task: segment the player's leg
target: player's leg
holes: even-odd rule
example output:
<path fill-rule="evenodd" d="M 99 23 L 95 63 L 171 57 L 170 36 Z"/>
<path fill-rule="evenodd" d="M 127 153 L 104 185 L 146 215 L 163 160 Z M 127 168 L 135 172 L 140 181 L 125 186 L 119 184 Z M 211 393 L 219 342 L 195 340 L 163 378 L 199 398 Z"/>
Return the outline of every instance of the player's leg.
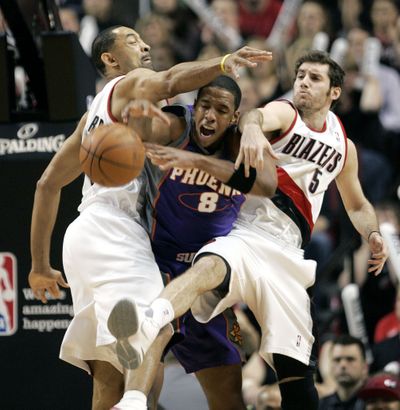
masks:
<path fill-rule="evenodd" d="M 96 360 L 92 360 L 87 362 L 90 368 L 93 380 L 92 410 L 108 410 L 116 403 L 120 400 L 124 392 L 124 377 L 117 369 L 108 362 Z"/>
<path fill-rule="evenodd" d="M 140 309 L 130 299 L 124 299 L 118 302 L 112 310 L 108 320 L 109 331 L 117 338 L 117 353 L 120 363 L 126 368 L 134 369 L 140 365 L 146 352 L 152 344 L 161 328 L 189 310 L 196 298 L 200 295 L 219 286 L 224 280 L 229 270 L 225 260 L 216 255 L 208 255 L 203 257 L 191 268 L 185 273 L 171 282 L 167 287 L 163 289 L 159 297 L 155 299 L 147 310 Z"/>
<path fill-rule="evenodd" d="M 199 371 L 195 373 L 196 376 L 199 381 L 206 396 L 210 410 L 217 410 L 221 409 L 228 410 L 242 410 L 246 408 L 241 392 L 242 388 L 242 369 L 241 365 L 238 364 L 234 365 L 229 365 L 205 369 Z"/>
<path fill-rule="evenodd" d="M 161 331 L 147 353 L 141 366 L 134 370 L 125 369 L 125 392 L 121 400 L 116 405 L 114 402 L 114 408 L 119 410 L 138 409 L 147 409 L 154 410 L 157 408 L 157 404 L 162 385 L 162 378 L 159 373 L 162 369 L 161 358 L 163 352 L 173 333 L 171 326 L 166 326 Z"/>
<path fill-rule="evenodd" d="M 172 309 L 173 318 L 179 317 L 189 310 L 196 298 L 200 295 L 206 292 L 214 289 L 221 285 L 229 271 L 229 269 L 224 259 L 217 255 L 207 254 L 196 261 L 192 267 L 182 275 L 170 282 L 162 291 L 158 299 L 152 303 L 151 307 L 158 305 L 157 300 L 168 300 Z M 155 320 L 160 320 L 160 324 L 163 325 L 162 317 L 159 319 L 155 316 Z M 154 312 L 155 314 L 160 312 Z"/>
<path fill-rule="evenodd" d="M 273 355 L 274 364 L 277 376 L 282 399 L 281 406 L 282 410 L 318 410 L 318 394 L 314 382 L 314 371 L 313 367 L 304 364 L 290 357 L 278 354 Z"/>

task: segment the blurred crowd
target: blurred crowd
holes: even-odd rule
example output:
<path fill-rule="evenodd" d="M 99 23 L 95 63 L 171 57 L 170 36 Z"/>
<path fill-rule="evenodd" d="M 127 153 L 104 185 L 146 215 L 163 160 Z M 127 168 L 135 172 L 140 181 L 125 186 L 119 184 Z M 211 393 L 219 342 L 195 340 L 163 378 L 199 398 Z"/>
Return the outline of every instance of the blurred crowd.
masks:
<path fill-rule="evenodd" d="M 99 31 L 112 25 L 121 24 L 135 28 L 150 47 L 155 70 L 165 70 L 180 62 L 219 56 L 245 45 L 273 51 L 274 60 L 251 71 L 243 71 L 238 81 L 243 94 L 240 112 L 263 105 L 276 98 L 290 98 L 295 60 L 309 49 L 326 50 L 346 71 L 345 85 L 339 102 L 334 109 L 341 119 L 348 135 L 356 144 L 359 158 L 359 172 L 365 194 L 377 210 L 380 224 L 390 228 L 391 239 L 399 250 L 400 214 L 399 199 L 400 165 L 400 0 L 328 0 L 322 1 L 276 0 L 58 0 L 62 28 L 76 33 L 85 52 L 89 55 L 91 43 Z M 320 219 L 316 223 L 311 242 L 306 249 L 306 256 L 317 260 L 318 266 L 314 297 L 317 308 L 321 342 L 320 370 L 318 376 L 320 396 L 325 398 L 320 409 L 361 409 L 361 399 L 366 400 L 368 410 L 380 408 L 371 406 L 373 401 L 390 399 L 397 405 L 387 409 L 400 409 L 400 388 L 398 379 L 400 366 L 400 265 L 393 257 L 379 278 L 367 274 L 368 248 L 351 226 L 340 203 L 335 186 L 331 186 L 326 196 Z M 248 405 L 258 409 L 279 408 L 279 390 L 275 387 L 272 373 L 254 353 L 257 349 L 257 329 L 246 307 L 238 307 L 243 330 L 247 337 L 249 361 L 244 369 L 244 392 Z M 341 294 L 349 283 L 357 284 L 363 329 L 356 334 L 351 325 L 351 312 L 347 311 Z M 179 95 L 174 102 L 187 103 L 193 101 L 193 95 Z M 18 72 L 15 79 L 23 83 L 23 72 Z M 6 31 L 6 23 L 1 21 L 0 30 Z M 380 372 L 365 384 L 368 376 Z"/>

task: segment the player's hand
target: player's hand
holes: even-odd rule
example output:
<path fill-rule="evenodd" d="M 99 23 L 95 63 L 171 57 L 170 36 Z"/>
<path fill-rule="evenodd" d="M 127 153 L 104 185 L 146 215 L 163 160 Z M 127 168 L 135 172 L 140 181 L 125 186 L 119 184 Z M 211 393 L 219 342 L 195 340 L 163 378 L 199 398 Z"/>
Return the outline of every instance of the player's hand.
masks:
<path fill-rule="evenodd" d="M 249 178 L 249 168 L 252 167 L 257 169 L 257 171 L 262 171 L 264 168 L 264 153 L 267 152 L 273 159 L 277 160 L 278 158 L 274 152 L 271 145 L 258 125 L 246 125 L 241 136 L 239 152 L 235 162 L 235 169 L 239 168 L 241 163 L 243 163 L 245 167 L 245 176 Z"/>
<path fill-rule="evenodd" d="M 39 272 L 32 269 L 28 277 L 28 281 L 30 286 L 33 291 L 35 298 L 40 300 L 44 303 L 47 303 L 46 292 L 47 290 L 53 298 L 60 298 L 60 291 L 59 286 L 66 288 L 70 287 L 69 286 L 63 277 L 60 271 L 50 268 L 48 270 Z"/>
<path fill-rule="evenodd" d="M 167 125 L 170 125 L 170 120 L 166 114 L 159 108 L 148 100 L 143 100 L 139 99 L 137 100 L 133 100 L 128 103 L 121 112 L 121 116 L 124 123 L 128 123 L 129 118 L 140 118 L 144 117 L 151 118 L 158 118 L 162 121 Z"/>
<path fill-rule="evenodd" d="M 175 167 L 186 169 L 195 168 L 196 160 L 198 158 L 198 154 L 183 150 L 171 147 L 168 147 L 150 143 L 145 143 L 146 154 L 153 164 L 158 166 L 161 170 L 166 171 L 171 169 Z"/>
<path fill-rule="evenodd" d="M 373 232 L 370 236 L 368 242 L 372 258 L 368 260 L 369 267 L 368 272 L 374 272 L 375 276 L 380 274 L 387 259 L 389 255 L 387 247 L 385 242 L 379 232 Z"/>
<path fill-rule="evenodd" d="M 238 68 L 245 67 L 252 68 L 256 67 L 258 62 L 268 61 L 272 60 L 272 52 L 266 51 L 246 46 L 230 54 L 224 61 L 223 66 L 226 73 L 231 73 L 235 78 L 239 78 Z"/>

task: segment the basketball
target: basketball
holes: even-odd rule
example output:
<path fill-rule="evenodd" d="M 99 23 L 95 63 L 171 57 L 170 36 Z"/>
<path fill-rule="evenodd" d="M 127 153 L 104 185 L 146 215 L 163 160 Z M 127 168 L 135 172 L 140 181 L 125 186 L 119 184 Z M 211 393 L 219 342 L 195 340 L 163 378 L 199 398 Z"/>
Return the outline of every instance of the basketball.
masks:
<path fill-rule="evenodd" d="M 145 151 L 143 143 L 135 131 L 125 125 L 118 123 L 113 124 L 101 125 L 83 139 L 80 149 L 80 162 L 83 172 L 94 182 L 107 187 L 115 187 L 123 185 L 129 182 L 139 175 L 143 169 L 145 157 Z"/>

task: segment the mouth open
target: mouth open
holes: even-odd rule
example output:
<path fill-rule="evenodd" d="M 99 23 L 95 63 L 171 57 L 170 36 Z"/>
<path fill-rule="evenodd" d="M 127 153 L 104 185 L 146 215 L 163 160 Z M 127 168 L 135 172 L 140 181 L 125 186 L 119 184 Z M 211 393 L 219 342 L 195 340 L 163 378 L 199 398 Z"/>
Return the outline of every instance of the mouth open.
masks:
<path fill-rule="evenodd" d="M 213 129 L 207 128 L 203 126 L 200 126 L 200 136 L 202 139 L 206 139 L 210 138 L 215 134 L 215 130 Z"/>

